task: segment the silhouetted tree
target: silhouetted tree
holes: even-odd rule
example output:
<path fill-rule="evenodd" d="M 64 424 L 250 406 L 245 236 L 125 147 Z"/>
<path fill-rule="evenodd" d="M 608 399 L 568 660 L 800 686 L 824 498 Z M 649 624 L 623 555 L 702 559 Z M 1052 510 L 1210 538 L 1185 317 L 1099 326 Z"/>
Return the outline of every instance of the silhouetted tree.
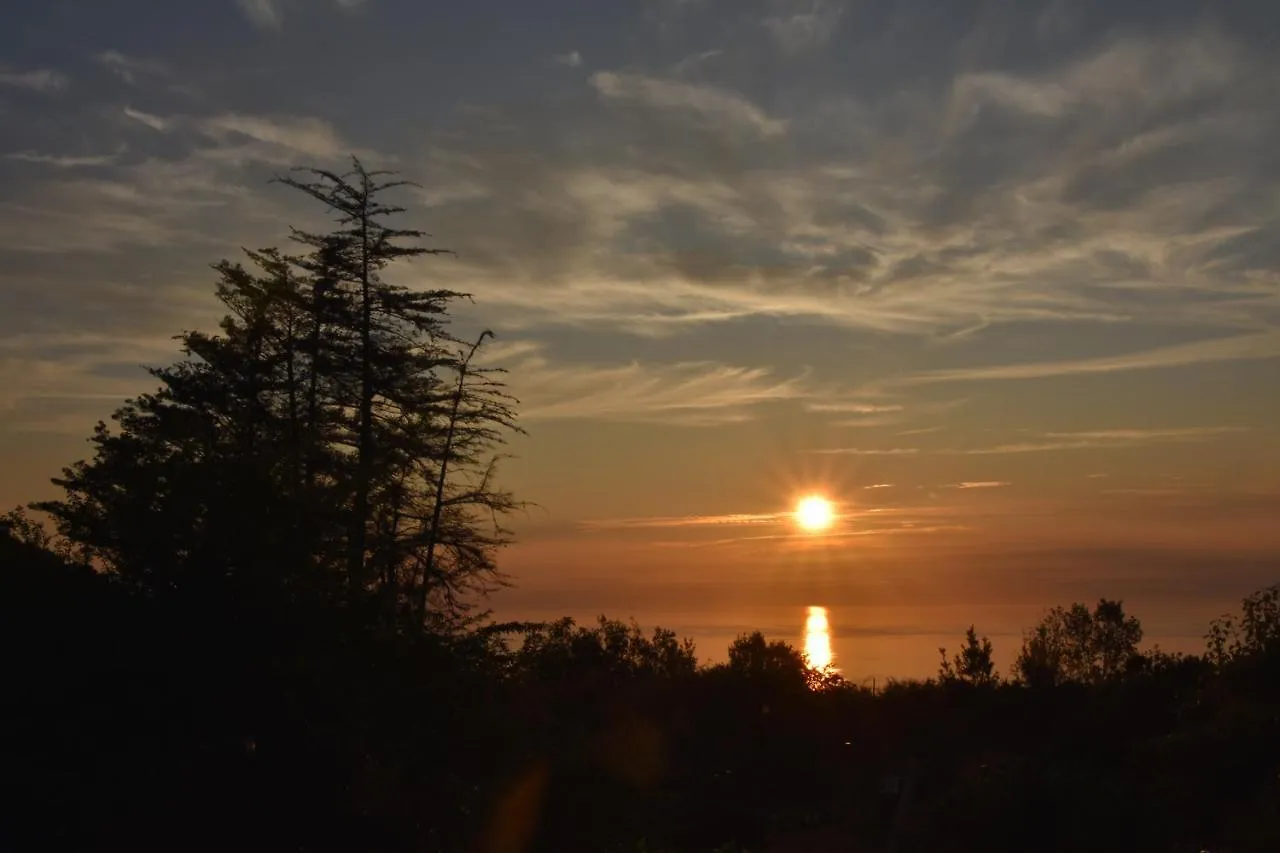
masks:
<path fill-rule="evenodd" d="M 75 463 L 53 482 L 65 490 L 65 498 L 36 505 L 53 516 L 62 535 L 84 547 L 92 560 L 134 587 L 157 595 L 172 592 L 199 579 L 222 578 L 250 571 L 241 561 L 281 568 L 268 540 L 273 529 L 265 521 L 277 515 L 274 499 L 280 492 L 270 483 L 275 457 L 251 438 L 252 404 L 240 396 L 242 388 L 218 375 L 221 366 L 194 361 L 151 372 L 165 384 L 159 391 L 130 400 L 112 416 L 117 431 L 99 422 L 91 440 L 96 452 L 92 461 Z"/>
<path fill-rule="evenodd" d="M 477 353 L 493 333 L 486 330 L 470 346 L 459 349 L 447 366 L 454 373 L 442 420 L 443 436 L 437 450 L 430 521 L 411 511 L 404 513 L 414 523 L 426 526 L 404 540 L 412 544 L 410 555 L 419 578 L 417 593 L 418 619 L 426 620 L 434 613 L 449 617 L 467 612 L 470 593 L 486 593 L 494 584 L 505 583 L 494 562 L 494 551 L 509 541 L 500 517 L 521 506 L 510 493 L 493 485 L 499 457 L 491 450 L 504 441 L 504 431 L 521 432 L 515 421 L 514 399 L 507 395 L 499 377 L 505 370 L 476 364 Z M 491 533 L 482 529 L 473 514 L 477 511 L 489 517 Z"/>
<path fill-rule="evenodd" d="M 1209 658 L 1219 665 L 1242 658 L 1280 653 L 1280 584 L 1275 584 L 1250 594 L 1242 600 L 1240 618 L 1227 614 L 1212 621 L 1206 636 Z"/>
<path fill-rule="evenodd" d="M 781 689 L 794 689 L 807 688 L 809 681 L 809 668 L 802 652 L 784 641 L 768 641 L 759 631 L 739 636 L 729 647 L 727 668 L 731 673 Z"/>
<path fill-rule="evenodd" d="M 349 523 L 348 578 L 352 584 L 364 585 L 372 514 L 371 499 L 379 466 L 377 426 L 396 425 L 404 395 L 418 397 L 435 389 L 412 381 L 429 375 L 440 355 L 430 346 L 422 347 L 423 337 L 430 345 L 442 332 L 442 318 L 448 302 L 462 295 L 451 291 L 415 292 L 385 284 L 378 274 L 394 261 L 426 254 L 441 254 L 449 251 L 402 244 L 396 241 L 421 239 L 425 232 L 390 227 L 385 219 L 404 210 L 381 202 L 381 194 L 407 182 L 383 179 L 390 173 L 367 170 L 353 157 L 353 170 L 344 174 L 318 169 L 303 169 L 313 180 L 284 176 L 276 180 L 310 195 L 337 213 L 337 230 L 320 235 L 294 229 L 294 240 L 324 253 L 329 282 L 344 312 L 338 327 L 348 334 L 341 360 L 353 376 L 351 439 L 355 462 Z M 383 582 L 391 587 L 395 581 L 384 572 Z M 390 412 L 379 412 L 379 403 L 389 407 Z"/>
<path fill-rule="evenodd" d="M 47 528 L 31 517 L 26 508 L 19 506 L 0 516 L 0 535 L 20 544 L 30 553 L 45 553 L 67 562 L 75 562 L 73 553 L 66 541 L 52 534 Z"/>
<path fill-rule="evenodd" d="M 493 555 L 508 540 L 498 521 L 518 503 L 494 484 L 496 449 L 516 426 L 514 406 L 497 370 L 476 364 L 475 356 L 490 332 L 462 348 L 444 329 L 448 305 L 462 294 L 442 290 L 421 292 L 386 283 L 379 273 L 394 261 L 440 252 L 398 243 L 424 235 L 384 224 L 401 209 L 382 203 L 379 195 L 403 182 L 382 180 L 357 162 L 348 175 L 312 170 L 315 182 L 282 179 L 339 211 L 338 229 L 329 234 L 294 233 L 311 253 L 298 259 L 270 250 L 246 252 L 251 268 L 225 261 L 218 264 L 217 297 L 228 310 L 215 336 L 191 330 L 181 336 L 185 360 L 151 371 L 162 387 L 127 402 L 114 416 L 115 430 L 100 423 L 93 436 L 94 459 L 69 467 L 57 481 L 66 497 L 38 505 L 53 516 L 63 537 L 84 547 L 93 561 L 151 594 L 226 582 L 297 593 L 303 589 L 356 602 L 372 601 L 384 625 L 407 619 L 448 627 L 464 618 L 475 596 L 501 581 Z"/>
<path fill-rule="evenodd" d="M 569 617 L 551 623 L 528 626 L 515 657 L 516 672 L 542 679 L 560 679 L 577 675 L 605 675 L 617 679 L 686 677 L 693 675 L 697 667 L 694 643 L 688 639 L 680 640 L 674 632 L 659 628 L 647 637 L 634 622 L 630 624 L 600 616 L 595 628 L 578 625 Z"/>
<path fill-rule="evenodd" d="M 1014 674 L 1023 683 L 1034 686 L 1052 685 L 1067 681 L 1071 682 L 1094 683 L 1122 675 L 1136 656 L 1143 633 L 1138 619 L 1125 615 L 1121 602 L 1101 599 L 1091 612 L 1085 604 L 1077 603 L 1068 608 L 1055 607 L 1027 634 L 1014 665 Z"/>
<path fill-rule="evenodd" d="M 996 674 L 993 658 L 993 648 L 989 639 L 984 636 L 980 641 L 972 624 L 966 631 L 964 647 L 949 661 L 945 648 L 939 648 L 941 659 L 938 678 L 945 682 L 957 681 L 977 686 L 989 686 L 998 683 L 1000 677 Z"/>
<path fill-rule="evenodd" d="M 474 357 L 490 332 L 458 351 L 445 329 L 448 305 L 466 294 L 448 290 L 415 291 L 386 282 L 381 273 L 391 264 L 421 255 L 449 253 L 412 244 L 427 234 L 390 225 L 389 219 L 404 210 L 382 201 L 385 192 L 408 184 L 382 171 L 369 171 L 354 157 L 352 170 L 344 174 L 318 169 L 302 170 L 309 178 L 282 177 L 277 180 L 320 201 L 337 213 L 337 229 L 319 235 L 294 229 L 293 238 L 313 251 L 303 267 L 320 274 L 329 307 L 325 334 L 331 386 L 339 390 L 338 439 L 353 456 L 347 511 L 347 581 L 354 590 L 377 590 L 380 599 L 394 609 L 410 611 L 419 622 L 435 617 L 450 622 L 469 610 L 469 594 L 487 591 L 500 581 L 493 552 L 507 541 L 497 518 L 518 506 L 513 497 L 493 484 L 496 459 L 491 452 L 515 426 L 514 400 L 504 392 L 499 370 L 476 366 Z M 482 515 L 488 517 L 493 533 L 484 533 Z"/>

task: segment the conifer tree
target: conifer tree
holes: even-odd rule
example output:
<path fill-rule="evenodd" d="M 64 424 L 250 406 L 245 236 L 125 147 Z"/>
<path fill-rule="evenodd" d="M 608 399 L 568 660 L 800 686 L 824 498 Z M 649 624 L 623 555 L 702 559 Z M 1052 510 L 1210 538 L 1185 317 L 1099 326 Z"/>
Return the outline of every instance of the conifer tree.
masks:
<path fill-rule="evenodd" d="M 348 174 L 309 169 L 312 180 L 280 179 L 337 210 L 336 230 L 321 234 L 293 231 L 306 252 L 292 257 L 273 249 L 246 252 L 249 264 L 220 262 L 216 295 L 228 311 L 217 334 L 189 331 L 180 336 L 185 358 L 173 366 L 150 370 L 162 387 L 127 402 L 113 417 L 115 429 L 99 424 L 92 439 L 94 457 L 71 467 L 56 481 L 66 497 L 37 506 L 53 515 L 61 534 L 105 568 L 151 593 L 214 584 L 230 590 L 253 586 L 290 594 L 319 593 L 374 612 L 382 624 L 457 625 L 478 595 L 501 583 L 494 554 L 508 540 L 499 520 L 519 504 L 495 485 L 496 449 L 516 426 L 515 401 L 504 391 L 501 372 L 479 364 L 478 354 L 491 332 L 466 345 L 446 332 L 447 308 L 464 294 L 446 290 L 417 291 L 388 283 L 381 273 L 394 262 L 444 251 L 413 246 L 421 232 L 390 227 L 386 218 L 402 211 L 379 200 L 381 194 L 402 184 L 355 163 Z"/>
<path fill-rule="evenodd" d="M 277 180 L 324 203 L 336 215 L 335 229 L 325 234 L 294 230 L 293 239 L 310 250 L 302 266 L 316 276 L 315 290 L 324 289 L 328 315 L 317 343 L 326 346 L 326 382 L 334 392 L 333 441 L 345 448 L 352 460 L 346 530 L 346 579 L 352 591 L 375 591 L 380 601 L 417 620 L 461 614 L 471 596 L 501 582 L 492 554 L 507 541 L 498 519 L 518 506 L 512 496 L 494 486 L 496 459 L 492 451 L 515 426 L 514 400 L 504 393 L 499 371 L 478 366 L 474 357 L 491 332 L 465 347 L 445 330 L 449 305 L 467 295 L 449 290 L 413 290 L 388 282 L 382 275 L 390 265 L 423 255 L 449 254 L 448 250 L 415 245 L 426 233 L 392 226 L 390 219 L 404 210 L 384 201 L 384 193 L 407 184 L 385 172 L 367 170 L 357 159 L 346 174 L 312 168 Z M 482 532 L 486 519 L 493 533 Z"/>

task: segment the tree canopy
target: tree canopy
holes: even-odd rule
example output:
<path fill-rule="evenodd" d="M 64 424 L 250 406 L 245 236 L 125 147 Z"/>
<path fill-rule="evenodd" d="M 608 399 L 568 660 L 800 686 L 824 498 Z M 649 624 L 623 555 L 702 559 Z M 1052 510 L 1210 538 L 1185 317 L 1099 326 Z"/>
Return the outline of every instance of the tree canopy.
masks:
<path fill-rule="evenodd" d="M 93 433 L 94 456 L 69 468 L 55 482 L 66 496 L 37 505 L 53 517 L 63 538 L 128 585 L 160 596 L 225 584 L 277 597 L 320 596 L 376 609 L 385 624 L 460 624 L 481 595 L 501 583 L 494 552 L 509 540 L 500 520 L 520 504 L 494 481 L 499 447 L 519 425 L 499 370 L 478 364 L 477 353 L 492 333 L 464 343 L 447 332 L 449 306 L 466 295 L 447 290 L 413 290 L 384 277 L 412 258 L 444 252 L 416 245 L 424 233 L 389 224 L 402 210 L 382 198 L 403 183 L 355 162 L 347 174 L 311 169 L 279 179 L 336 212 L 335 228 L 327 233 L 292 232 L 303 253 L 291 256 L 277 249 L 245 250 L 246 261 L 215 263 L 217 297 L 227 311 L 216 334 L 190 330 L 179 336 L 185 359 L 150 371 L 161 387 L 129 401 Z"/>
<path fill-rule="evenodd" d="M 1095 683 L 1115 678 L 1124 673 L 1137 657 L 1143 631 L 1137 619 L 1124 613 L 1122 602 L 1101 599 L 1091 611 L 1086 604 L 1076 603 L 1067 608 L 1054 607 L 1026 636 L 1014 666 L 1015 676 L 1028 685 L 1050 685 L 1066 682 Z"/>

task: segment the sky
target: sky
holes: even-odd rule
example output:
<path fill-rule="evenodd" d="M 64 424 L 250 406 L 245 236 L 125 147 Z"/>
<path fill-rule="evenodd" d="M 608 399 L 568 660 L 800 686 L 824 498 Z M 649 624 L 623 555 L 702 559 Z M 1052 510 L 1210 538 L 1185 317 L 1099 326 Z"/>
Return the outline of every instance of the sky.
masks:
<path fill-rule="evenodd" d="M 493 363 L 507 367 L 528 434 L 512 441 L 503 482 L 535 506 L 512 521 L 520 539 L 501 558 L 517 585 L 491 600 L 499 617 L 614 616 L 681 630 L 712 660 L 743 629 L 797 642 L 810 605 L 828 607 L 838 666 L 852 677 L 923 676 L 973 622 L 1007 666 L 1021 634 L 1049 605 L 1121 597 L 1163 648 L 1196 650 L 1209 620 L 1280 576 L 1280 10 L 1272 0 L 616 0 L 472 0 L 468 4 L 385 0 L 7 0 L 0 42 L 0 496 L 5 507 L 55 494 L 47 478 L 85 453 L 93 423 L 153 383 L 141 368 L 175 360 L 175 334 L 217 322 L 211 263 L 247 248 L 286 244 L 289 225 L 319 226 L 324 211 L 269 179 L 294 165 L 341 166 L 350 155 L 418 182 L 401 199 L 435 245 L 456 251 L 396 270 L 397 282 L 473 293 L 456 317 L 457 330 L 494 329 Z M 821 537 L 798 531 L 788 513 L 809 492 L 836 503 L 838 524 Z"/>

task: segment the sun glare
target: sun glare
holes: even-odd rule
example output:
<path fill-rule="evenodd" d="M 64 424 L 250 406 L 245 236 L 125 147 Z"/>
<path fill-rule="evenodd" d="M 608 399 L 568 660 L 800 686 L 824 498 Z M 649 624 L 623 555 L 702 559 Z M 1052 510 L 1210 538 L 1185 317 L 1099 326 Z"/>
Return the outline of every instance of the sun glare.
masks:
<path fill-rule="evenodd" d="M 829 528 L 835 520 L 835 513 L 833 504 L 825 498 L 818 496 L 808 496 L 799 501 L 794 514 L 796 521 L 801 528 L 810 531 L 820 531 Z"/>
<path fill-rule="evenodd" d="M 805 629 L 805 655 L 808 665 L 813 669 L 821 671 L 826 670 L 832 665 L 834 658 L 831 646 L 829 622 L 826 607 L 809 606 Z"/>

